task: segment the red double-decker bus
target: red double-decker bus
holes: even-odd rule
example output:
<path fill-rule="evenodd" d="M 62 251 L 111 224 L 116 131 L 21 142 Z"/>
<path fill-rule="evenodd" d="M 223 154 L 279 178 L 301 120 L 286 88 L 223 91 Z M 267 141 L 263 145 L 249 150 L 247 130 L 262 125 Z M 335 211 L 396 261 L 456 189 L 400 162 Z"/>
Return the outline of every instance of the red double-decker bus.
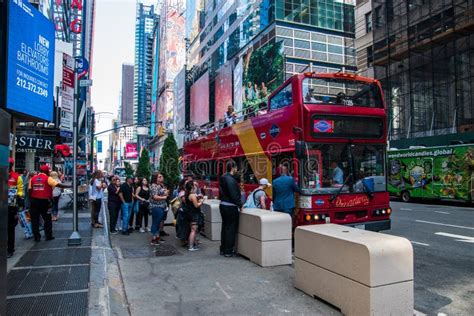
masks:
<path fill-rule="evenodd" d="M 183 152 L 185 170 L 193 174 L 205 189 L 208 196 L 218 199 L 218 179 L 223 172 L 226 161 L 232 159 L 238 163 L 244 190 L 248 194 L 256 187 L 259 179 L 264 177 L 271 181 L 278 177 L 278 165 L 287 164 L 301 191 L 296 197 L 297 203 L 294 219 L 294 225 L 320 224 L 328 222 L 359 227 L 375 231 L 390 229 L 390 210 L 386 179 L 386 165 L 387 111 L 380 83 L 376 80 L 345 73 L 325 74 L 305 73 L 294 75 L 269 96 L 267 107 L 254 116 L 248 114 L 230 126 L 216 128 L 203 135 L 196 132 L 195 138 L 185 142 Z M 271 198 L 271 189 L 267 193 Z"/>

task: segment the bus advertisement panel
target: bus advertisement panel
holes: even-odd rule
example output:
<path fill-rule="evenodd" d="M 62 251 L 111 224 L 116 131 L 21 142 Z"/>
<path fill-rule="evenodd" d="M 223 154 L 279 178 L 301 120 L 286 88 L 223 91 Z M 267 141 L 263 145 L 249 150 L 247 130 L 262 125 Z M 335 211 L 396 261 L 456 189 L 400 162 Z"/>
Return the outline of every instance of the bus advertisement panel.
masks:
<path fill-rule="evenodd" d="M 436 147 L 412 149 L 400 150 L 392 150 L 388 152 L 389 170 L 389 182 L 388 188 L 391 195 L 401 197 L 403 201 L 407 202 L 413 198 L 460 200 L 470 202 L 474 201 L 474 145 L 455 145 L 457 146 Z"/>

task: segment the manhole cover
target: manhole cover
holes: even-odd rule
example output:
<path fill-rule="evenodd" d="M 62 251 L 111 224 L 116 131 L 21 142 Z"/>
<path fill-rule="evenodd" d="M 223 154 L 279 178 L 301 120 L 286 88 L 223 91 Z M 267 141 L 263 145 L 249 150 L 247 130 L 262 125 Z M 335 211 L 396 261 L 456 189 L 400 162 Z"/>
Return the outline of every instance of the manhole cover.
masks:
<path fill-rule="evenodd" d="M 131 248 L 122 247 L 121 250 L 124 259 L 125 258 L 145 258 L 152 257 L 154 256 L 154 252 L 153 248 L 149 247 L 137 247 L 129 247 Z"/>
<path fill-rule="evenodd" d="M 178 254 L 178 253 L 177 249 L 173 246 L 168 244 L 161 244 L 155 248 L 155 256 L 159 257 L 166 256 L 172 256 Z"/>

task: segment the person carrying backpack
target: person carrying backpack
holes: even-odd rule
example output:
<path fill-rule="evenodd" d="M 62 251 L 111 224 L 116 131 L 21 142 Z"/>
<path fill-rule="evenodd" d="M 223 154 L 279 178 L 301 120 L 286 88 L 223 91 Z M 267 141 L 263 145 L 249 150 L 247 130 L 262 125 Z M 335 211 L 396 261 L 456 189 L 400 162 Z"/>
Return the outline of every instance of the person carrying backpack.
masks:
<path fill-rule="evenodd" d="M 266 202 L 267 196 L 264 190 L 272 186 L 271 185 L 268 180 L 269 179 L 263 178 L 259 180 L 259 187 L 250 193 L 243 207 L 246 208 L 251 208 L 268 209 L 266 205 Z"/>

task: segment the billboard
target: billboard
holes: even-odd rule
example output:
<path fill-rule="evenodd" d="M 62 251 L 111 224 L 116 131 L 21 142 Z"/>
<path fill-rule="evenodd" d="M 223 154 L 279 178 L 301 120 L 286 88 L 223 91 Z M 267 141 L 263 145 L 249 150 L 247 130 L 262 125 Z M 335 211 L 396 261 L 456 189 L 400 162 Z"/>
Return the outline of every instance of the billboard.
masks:
<path fill-rule="evenodd" d="M 190 94 L 191 96 L 190 119 L 190 123 L 199 126 L 205 124 L 209 122 L 209 73 L 208 71 L 203 75 L 191 86 L 191 90 Z"/>
<path fill-rule="evenodd" d="M 215 121 L 219 121 L 220 119 L 224 119 L 224 114 L 227 110 L 228 106 L 233 104 L 233 92 L 232 87 L 233 83 L 232 70 L 231 64 L 228 62 L 217 71 L 215 79 Z"/>
<path fill-rule="evenodd" d="M 284 67 L 285 61 L 283 49 L 283 42 L 281 41 L 276 43 L 268 44 L 254 51 L 249 51 L 242 57 L 243 67 L 242 88 L 243 108 L 251 110 L 257 108 L 262 102 L 266 103 L 269 95 L 284 82 Z"/>
<path fill-rule="evenodd" d="M 138 158 L 138 154 L 137 143 L 127 143 L 125 147 L 125 158 L 128 159 L 134 159 Z"/>
<path fill-rule="evenodd" d="M 7 93 L 6 108 L 24 114 L 47 121 L 52 121 L 53 117 L 54 76 L 55 32 L 55 25 L 25 0 L 9 0 L 8 38 L 7 73 Z"/>

